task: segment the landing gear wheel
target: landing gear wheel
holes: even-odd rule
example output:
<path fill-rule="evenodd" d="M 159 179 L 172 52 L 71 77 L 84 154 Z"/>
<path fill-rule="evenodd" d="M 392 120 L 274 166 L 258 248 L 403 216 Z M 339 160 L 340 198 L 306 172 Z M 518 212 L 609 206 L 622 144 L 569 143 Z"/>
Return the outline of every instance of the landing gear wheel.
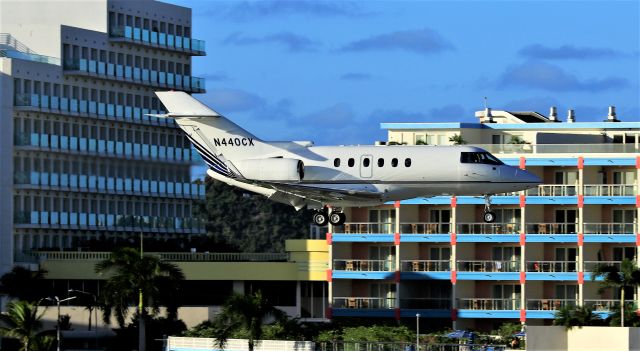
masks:
<path fill-rule="evenodd" d="M 314 214 L 312 218 L 313 222 L 318 226 L 325 226 L 328 224 L 329 220 L 329 216 L 324 212 L 318 212 Z"/>
<path fill-rule="evenodd" d="M 487 211 L 486 213 L 485 211 L 483 218 L 484 216 L 484 221 L 488 223 L 492 223 L 495 221 L 496 217 L 495 213 L 491 211 Z"/>
<path fill-rule="evenodd" d="M 346 220 L 346 216 L 344 213 L 340 212 L 332 212 L 329 216 L 329 221 L 332 225 L 337 226 L 343 225 Z"/>

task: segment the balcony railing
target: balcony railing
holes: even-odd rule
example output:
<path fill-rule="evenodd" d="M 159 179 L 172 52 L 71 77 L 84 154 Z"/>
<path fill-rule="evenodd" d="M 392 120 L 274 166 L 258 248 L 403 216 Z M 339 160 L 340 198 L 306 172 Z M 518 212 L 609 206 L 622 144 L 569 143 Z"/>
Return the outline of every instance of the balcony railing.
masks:
<path fill-rule="evenodd" d="M 92 60 L 82 59 L 65 59 L 63 63 L 63 70 L 71 72 L 79 72 L 85 75 L 93 76 L 113 80 L 121 80 L 136 84 L 140 84 L 171 89 L 185 90 L 189 92 L 200 93 L 205 92 L 205 80 L 201 78 L 173 73 L 153 70 Z"/>
<path fill-rule="evenodd" d="M 577 185 L 552 184 L 537 185 L 539 186 L 537 188 L 529 189 L 526 194 L 529 196 L 575 196 L 578 194 Z"/>
<path fill-rule="evenodd" d="M 95 117 L 103 119 L 116 120 L 157 125 L 176 125 L 173 119 L 148 116 L 148 114 L 164 114 L 166 111 L 129 106 L 105 103 L 89 100 L 83 100 L 38 94 L 15 94 L 14 99 L 14 106 L 19 108 L 34 109 L 53 113 L 66 114 L 72 114 L 82 116 Z"/>
<path fill-rule="evenodd" d="M 333 300 L 333 308 L 342 308 L 365 309 L 391 309 L 395 308 L 396 300 L 395 298 L 362 297 L 335 297 Z"/>
<path fill-rule="evenodd" d="M 34 227 L 103 230 L 111 230 L 128 231 L 141 230 L 149 232 L 199 232 L 204 230 L 204 221 L 197 218 L 187 217 L 149 216 L 129 215 L 76 212 L 38 211 L 16 211 L 14 214 L 14 224 L 19 226 Z"/>
<path fill-rule="evenodd" d="M 451 264 L 449 260 L 402 260 L 401 263 L 402 271 L 415 272 L 426 272 L 447 271 L 451 271 Z"/>
<path fill-rule="evenodd" d="M 77 153 L 89 155 L 112 157 L 116 156 L 121 157 L 144 160 L 152 160 L 178 162 L 186 162 L 190 163 L 198 159 L 197 152 L 193 149 L 151 144 L 147 144 L 70 136 L 33 133 L 18 133 L 14 139 L 14 146 L 33 147 L 43 150 Z"/>
<path fill-rule="evenodd" d="M 335 259 L 334 262 L 333 270 L 354 271 L 395 271 L 395 259 L 383 260 L 367 260 L 341 259 Z"/>
<path fill-rule="evenodd" d="M 628 184 L 584 184 L 584 195 L 589 196 L 635 196 L 635 186 Z"/>
<path fill-rule="evenodd" d="M 520 261 L 518 260 L 501 261 L 485 260 L 474 260 L 476 261 L 459 260 L 457 263 L 457 267 L 458 271 L 465 272 L 518 272 L 520 269 Z"/>
<path fill-rule="evenodd" d="M 493 154 L 531 154 L 554 153 L 576 153 L 580 154 L 591 153 L 638 153 L 639 149 L 633 144 L 605 143 L 603 144 L 475 144 L 473 145 L 484 149 Z"/>
<path fill-rule="evenodd" d="M 584 223 L 584 234 L 633 234 L 636 224 L 632 223 Z"/>
<path fill-rule="evenodd" d="M 621 265 L 621 261 L 584 261 L 584 271 L 587 272 L 593 272 L 594 270 L 597 266 L 613 266 L 619 269 L 620 269 Z"/>
<path fill-rule="evenodd" d="M 449 310 L 451 307 L 451 298 L 400 298 L 400 308 L 407 309 L 417 309 L 440 310 Z"/>
<path fill-rule="evenodd" d="M 564 307 L 573 307 L 577 306 L 577 301 L 574 299 L 559 299 L 554 298 L 550 299 L 527 299 L 527 310 L 548 310 L 555 311 L 559 310 Z"/>
<path fill-rule="evenodd" d="M 620 311 L 620 300 L 606 299 L 584 299 L 584 307 L 589 307 L 593 309 L 593 311 L 599 312 L 603 312 Z M 626 301 L 625 305 L 628 303 L 633 303 L 630 301 Z"/>
<path fill-rule="evenodd" d="M 553 272 L 551 273 L 560 272 L 577 272 L 577 261 L 526 261 L 526 271 L 529 272 Z"/>
<path fill-rule="evenodd" d="M 121 178 L 90 175 L 84 175 L 60 173 L 38 172 L 14 172 L 14 184 L 41 189 L 67 190 L 82 191 L 110 194 L 127 194 L 132 195 L 155 196 L 159 195 L 173 197 L 205 197 L 205 188 L 204 184 L 200 184 L 151 180 L 130 178 Z"/>
<path fill-rule="evenodd" d="M 457 223 L 457 233 L 460 234 L 518 234 L 520 231 L 520 223 L 511 222 L 503 223 L 485 223 L 476 222 L 472 223 Z"/>
<path fill-rule="evenodd" d="M 458 301 L 458 309 L 477 310 L 516 310 L 520 309 L 520 298 L 510 298 L 506 299 L 500 298 L 459 298 Z"/>
<path fill-rule="evenodd" d="M 185 52 L 200 55 L 205 55 L 205 42 L 201 40 L 165 33 L 129 26 L 111 26 L 109 33 L 112 38 L 121 38 L 132 42 L 169 50 Z"/>
<path fill-rule="evenodd" d="M 400 225 L 400 234 L 446 234 L 450 233 L 451 225 L 449 222 L 439 222 L 419 223 L 415 223 L 402 222 Z"/>
<path fill-rule="evenodd" d="M 357 222 L 355 223 L 345 223 L 343 227 L 344 233 L 349 234 L 390 234 L 394 233 L 395 223 L 389 222 L 375 223 L 377 222 Z"/>
<path fill-rule="evenodd" d="M 526 223 L 526 233 L 529 234 L 573 234 L 577 233 L 578 223 Z"/>

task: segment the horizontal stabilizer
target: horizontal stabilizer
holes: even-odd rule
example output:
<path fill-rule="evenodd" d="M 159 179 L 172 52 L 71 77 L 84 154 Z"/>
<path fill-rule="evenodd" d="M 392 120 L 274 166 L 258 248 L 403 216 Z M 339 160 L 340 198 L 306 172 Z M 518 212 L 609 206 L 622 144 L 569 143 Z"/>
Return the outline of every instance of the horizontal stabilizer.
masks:
<path fill-rule="evenodd" d="M 167 115 L 160 115 L 157 117 L 220 117 L 221 115 L 216 112 L 188 94 L 180 91 L 167 91 L 163 92 L 156 92 L 156 94 L 168 111 Z"/>

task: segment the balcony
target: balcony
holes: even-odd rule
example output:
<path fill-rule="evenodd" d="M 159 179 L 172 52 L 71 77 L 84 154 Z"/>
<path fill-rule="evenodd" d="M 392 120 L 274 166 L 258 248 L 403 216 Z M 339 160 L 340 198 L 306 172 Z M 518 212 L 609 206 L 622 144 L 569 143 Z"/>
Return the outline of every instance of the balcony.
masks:
<path fill-rule="evenodd" d="M 574 299 L 561 299 L 554 298 L 550 299 L 527 299 L 527 310 L 552 311 L 556 311 L 561 309 L 565 307 L 573 307 L 577 306 L 578 302 Z"/>
<path fill-rule="evenodd" d="M 405 309 L 410 309 L 433 310 L 451 310 L 451 298 L 428 298 L 400 298 L 400 308 Z"/>
<path fill-rule="evenodd" d="M 502 158 L 502 154 L 551 154 L 555 153 L 559 154 L 568 153 L 582 154 L 597 153 L 638 153 L 640 150 L 633 144 L 627 144 L 609 143 L 607 144 L 474 144 L 474 146 L 480 147 L 497 156 Z"/>
<path fill-rule="evenodd" d="M 456 228 L 458 234 L 520 234 L 520 223 L 512 222 L 505 222 L 501 223 L 497 222 L 492 223 L 476 222 L 471 223 L 458 223 Z"/>
<path fill-rule="evenodd" d="M 584 261 L 584 271 L 587 272 L 592 272 L 596 267 L 597 266 L 605 265 L 606 266 L 614 266 L 618 268 L 619 270 L 621 267 L 621 261 Z"/>
<path fill-rule="evenodd" d="M 111 26 L 109 33 L 111 41 L 122 41 L 134 44 L 166 50 L 187 53 L 193 55 L 205 55 L 205 42 L 201 40 L 148 30 L 130 26 Z"/>
<path fill-rule="evenodd" d="M 520 298 L 510 298 L 506 299 L 500 298 L 459 298 L 458 301 L 458 309 L 465 310 L 520 310 Z"/>
<path fill-rule="evenodd" d="M 575 185 L 553 184 L 545 184 L 537 186 L 539 187 L 535 188 L 529 189 L 525 192 L 527 196 L 576 196 L 578 193 L 578 187 Z"/>
<path fill-rule="evenodd" d="M 136 143 L 80 137 L 73 137 L 47 134 L 29 133 L 19 133 L 14 136 L 14 145 L 17 147 L 37 150 L 77 154 L 83 154 L 89 156 L 98 156 L 122 158 L 135 160 L 194 164 L 199 158 L 196 151 L 190 148 L 180 148 L 160 145 Z"/>
<path fill-rule="evenodd" d="M 148 114 L 164 114 L 165 111 L 137 107 L 103 103 L 89 100 L 82 100 L 37 94 L 15 94 L 14 101 L 14 106 L 20 110 L 34 111 L 66 115 L 76 115 L 82 117 L 96 118 L 110 120 L 165 126 L 178 126 L 173 119 L 148 116 Z"/>
<path fill-rule="evenodd" d="M 526 261 L 526 272 L 550 273 L 569 272 L 577 272 L 577 261 Z"/>
<path fill-rule="evenodd" d="M 466 261 L 468 260 L 459 260 L 457 263 L 457 270 L 461 272 L 519 272 L 520 268 L 520 260 L 504 261 L 482 260 Z"/>
<path fill-rule="evenodd" d="M 636 196 L 635 186 L 628 184 L 584 184 L 584 195 L 589 196 Z"/>
<path fill-rule="evenodd" d="M 634 231 L 636 224 L 632 223 L 584 223 L 584 234 L 602 234 L 606 235 L 623 234 L 634 234 Z"/>
<path fill-rule="evenodd" d="M 449 222 L 433 222 L 419 223 L 415 223 L 402 222 L 400 225 L 400 234 L 446 234 L 450 233 L 451 225 Z"/>
<path fill-rule="evenodd" d="M 394 233 L 395 223 L 387 222 L 382 223 L 370 222 L 357 222 L 355 223 L 345 223 L 343 227 L 343 232 L 346 234 L 390 234 Z M 338 232 L 338 230 L 335 231 Z"/>
<path fill-rule="evenodd" d="M 333 270 L 352 271 L 369 271 L 367 272 L 382 271 L 387 272 L 391 271 L 395 271 L 395 259 L 387 260 L 365 260 L 343 259 L 336 259 L 333 263 Z"/>
<path fill-rule="evenodd" d="M 396 299 L 394 298 L 364 297 L 335 297 L 333 300 L 333 308 L 356 309 L 394 309 L 395 307 Z"/>
<path fill-rule="evenodd" d="M 20 189 L 28 189 L 85 192 L 92 193 L 144 196 L 158 196 L 174 198 L 204 198 L 205 194 L 205 188 L 204 184 L 200 184 L 129 178 L 106 177 L 100 176 L 42 172 L 14 172 L 14 184 Z"/>
<path fill-rule="evenodd" d="M 577 234 L 578 223 L 526 223 L 526 233 L 529 234 Z"/>
<path fill-rule="evenodd" d="M 620 300 L 606 299 L 584 299 L 584 306 L 592 308 L 594 312 L 612 312 L 620 310 Z M 628 301 L 625 303 L 633 303 Z"/>
<path fill-rule="evenodd" d="M 401 270 L 404 272 L 436 272 L 451 271 L 451 264 L 449 260 L 401 260 Z"/>
<path fill-rule="evenodd" d="M 167 89 L 175 89 L 193 93 L 205 93 L 205 80 L 201 78 L 184 75 L 141 68 L 92 60 L 82 59 L 65 59 L 63 63 L 63 70 L 68 74 L 75 74 L 104 79 L 121 81 L 129 83 L 162 88 Z"/>
<path fill-rule="evenodd" d="M 14 226 L 22 228 L 44 228 L 75 229 L 96 230 L 101 231 L 152 232 L 201 233 L 205 232 L 204 221 L 197 218 L 187 217 L 144 216 L 136 215 L 105 214 L 70 212 L 45 211 L 16 211 L 14 214 Z"/>

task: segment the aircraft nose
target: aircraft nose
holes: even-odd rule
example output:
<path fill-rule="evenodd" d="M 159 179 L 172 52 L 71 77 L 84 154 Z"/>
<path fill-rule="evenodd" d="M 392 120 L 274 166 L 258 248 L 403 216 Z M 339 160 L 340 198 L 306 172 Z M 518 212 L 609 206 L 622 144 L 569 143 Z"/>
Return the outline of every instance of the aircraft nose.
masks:
<path fill-rule="evenodd" d="M 515 168 L 514 177 L 516 181 L 519 181 L 523 183 L 530 183 L 532 186 L 541 184 L 542 183 L 542 179 L 534 174 L 530 172 L 514 167 Z"/>

